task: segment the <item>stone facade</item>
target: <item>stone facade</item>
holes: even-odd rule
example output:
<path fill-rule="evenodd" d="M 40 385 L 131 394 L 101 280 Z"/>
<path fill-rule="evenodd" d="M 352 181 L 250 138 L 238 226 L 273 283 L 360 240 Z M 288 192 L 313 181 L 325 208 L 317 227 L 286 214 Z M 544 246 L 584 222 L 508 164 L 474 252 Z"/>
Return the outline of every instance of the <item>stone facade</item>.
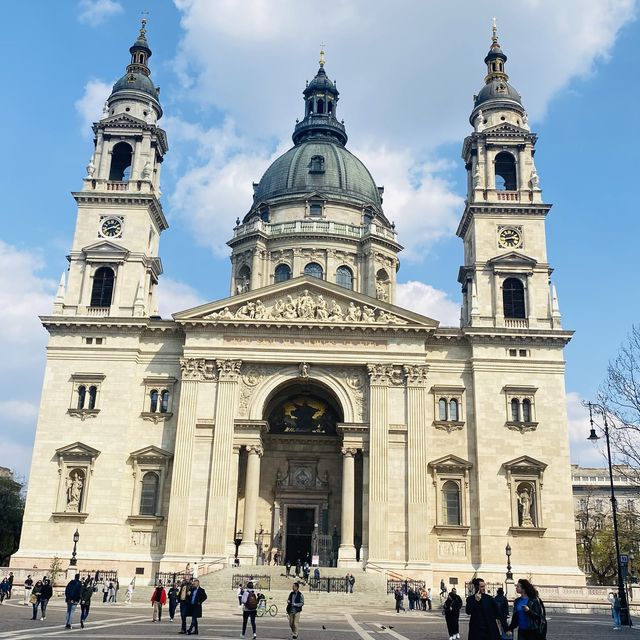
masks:
<path fill-rule="evenodd" d="M 393 304 L 400 246 L 382 208 L 381 192 L 361 163 L 346 155 L 344 126 L 334 118 L 338 94 L 322 65 L 305 92 L 305 118 L 296 126 L 291 165 L 305 174 L 291 182 L 291 173 L 270 168 L 258 186 L 251 210 L 233 231 L 231 297 L 161 319 L 155 315 L 154 288 L 161 273 L 157 241 L 167 225 L 161 210 L 157 169 L 166 150 L 166 137 L 156 124 L 162 113 L 145 79 L 132 88 L 117 82 L 97 131 L 96 148 L 82 191 L 75 194 L 79 209 L 68 280 L 63 277 L 51 316 L 43 318 L 50 340 L 20 551 L 12 563 L 31 566 L 66 550 L 76 527 L 82 534 L 77 554 L 87 566 L 117 568 L 124 575 L 183 569 L 186 563 L 254 563 L 276 553 L 292 559 L 317 556 L 322 564 L 402 571 L 435 584 L 454 575 L 464 581 L 476 573 L 497 581 L 505 574 L 504 546 L 510 541 L 514 569 L 542 584 L 584 584 L 584 575 L 577 569 L 565 398 L 563 349 L 572 334 L 561 329 L 556 293 L 549 288 L 544 219 L 550 207 L 542 203 L 537 181 L 520 184 L 513 201 L 496 188 L 492 148 L 518 150 L 521 176 L 530 169 L 535 138 L 522 123 L 522 105 L 489 101 L 482 106 L 488 121 L 475 129 L 462 150 L 470 177 L 469 200 L 459 230 L 465 249 L 460 278 L 464 296 L 461 327 L 449 327 Z M 127 73 L 148 75 L 146 38 L 141 32 Z M 131 146 L 127 180 L 113 180 L 117 140 Z M 315 152 L 308 165 L 298 161 L 319 138 L 334 151 L 337 170 Z M 508 301 L 501 292 L 508 277 L 523 283 Z M 478 161 L 487 181 L 476 181 Z M 508 132 L 499 112 L 509 114 Z"/>

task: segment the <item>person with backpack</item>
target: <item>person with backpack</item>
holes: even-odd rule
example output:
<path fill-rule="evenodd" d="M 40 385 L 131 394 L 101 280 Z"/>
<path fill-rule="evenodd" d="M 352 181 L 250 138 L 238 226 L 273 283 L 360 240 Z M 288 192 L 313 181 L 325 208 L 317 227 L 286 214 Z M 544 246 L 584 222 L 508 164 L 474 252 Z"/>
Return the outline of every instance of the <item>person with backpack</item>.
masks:
<path fill-rule="evenodd" d="M 41 612 L 41 620 L 45 620 L 47 607 L 49 601 L 53 595 L 53 589 L 50 581 L 46 576 L 43 580 L 42 590 L 41 591 L 39 601 Z"/>
<path fill-rule="evenodd" d="M 247 621 L 250 620 L 253 633 L 253 639 L 257 638 L 256 625 L 256 618 L 258 602 L 258 595 L 254 589 L 254 585 L 252 581 L 249 581 L 242 596 L 243 616 L 243 620 L 241 637 L 245 637 Z"/>
<path fill-rule="evenodd" d="M 404 595 L 403 590 L 398 586 L 394 591 L 395 605 L 396 613 L 400 613 L 399 612 L 401 608 L 404 613 L 405 609 L 403 605 Z"/>
<path fill-rule="evenodd" d="M 449 593 L 448 593 L 443 605 L 443 612 L 449 635 L 449 640 L 460 640 L 459 625 L 459 621 L 460 611 L 462 607 L 462 599 L 457 594 L 455 587 L 453 587 Z"/>
<path fill-rule="evenodd" d="M 518 629 L 518 640 L 545 640 L 547 632 L 547 624 L 545 607 L 533 585 L 526 579 L 519 579 L 516 585 L 516 591 L 519 597 L 513 602 L 513 616 L 508 630 Z"/>
<path fill-rule="evenodd" d="M 288 615 L 289 623 L 292 633 L 292 639 L 297 640 L 298 636 L 298 628 L 300 613 L 304 605 L 304 597 L 299 588 L 300 586 L 298 582 L 294 582 L 292 590 L 289 595 L 287 602 L 286 611 Z"/>
<path fill-rule="evenodd" d="M 80 598 L 80 603 L 81 613 L 80 620 L 81 628 L 84 628 L 87 619 L 90 611 L 91 599 L 95 590 L 92 577 L 87 577 L 83 583 Z"/>

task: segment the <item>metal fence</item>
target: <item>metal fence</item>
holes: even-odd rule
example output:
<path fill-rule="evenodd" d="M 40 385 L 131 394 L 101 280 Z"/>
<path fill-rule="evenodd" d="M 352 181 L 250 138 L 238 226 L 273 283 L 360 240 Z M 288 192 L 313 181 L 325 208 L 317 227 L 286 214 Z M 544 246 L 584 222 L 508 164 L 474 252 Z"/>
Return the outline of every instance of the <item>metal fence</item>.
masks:
<path fill-rule="evenodd" d="M 154 584 L 157 585 L 157 584 L 170 585 L 174 583 L 179 583 L 185 580 L 189 581 L 193 578 L 193 574 L 190 572 L 156 572 L 155 576 L 155 580 Z"/>
<path fill-rule="evenodd" d="M 347 579 L 343 577 L 327 577 L 323 578 L 310 578 L 308 583 L 310 591 L 333 593 L 331 592 L 341 593 L 345 593 L 348 591 L 347 584 Z"/>
<path fill-rule="evenodd" d="M 231 584 L 231 589 L 237 589 L 241 587 L 245 587 L 249 581 L 253 582 L 254 589 L 262 591 L 266 590 L 270 590 L 271 582 L 271 576 L 267 575 L 237 574 L 233 574 Z"/>
<path fill-rule="evenodd" d="M 85 576 L 94 577 L 96 582 L 117 582 L 118 578 L 118 570 L 88 570 L 82 569 L 77 572 L 81 574 L 81 579 L 84 580 Z"/>
<path fill-rule="evenodd" d="M 496 594 L 497 589 L 501 587 L 504 588 L 504 584 L 499 582 L 497 583 L 485 582 L 486 588 L 486 593 L 493 596 Z M 465 591 L 467 596 L 474 594 L 474 589 L 472 581 L 465 583 Z"/>
<path fill-rule="evenodd" d="M 410 587 L 414 590 L 425 589 L 425 581 L 409 579 L 404 580 L 387 580 L 387 593 L 389 594 L 394 593 L 396 588 L 400 588 L 406 596 Z"/>

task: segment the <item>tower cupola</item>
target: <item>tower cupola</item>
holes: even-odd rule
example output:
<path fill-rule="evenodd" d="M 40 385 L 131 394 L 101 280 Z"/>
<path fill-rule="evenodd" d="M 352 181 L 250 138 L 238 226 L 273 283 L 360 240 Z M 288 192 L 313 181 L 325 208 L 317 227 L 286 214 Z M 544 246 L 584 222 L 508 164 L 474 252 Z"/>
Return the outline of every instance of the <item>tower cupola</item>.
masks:
<path fill-rule="evenodd" d="M 160 89 L 156 87 L 151 79 L 151 72 L 148 65 L 152 52 L 148 44 L 146 36 L 146 20 L 143 19 L 138 37 L 130 48 L 131 60 L 126 69 L 126 73 L 114 84 L 111 94 L 107 101 L 107 106 L 110 110 L 114 104 L 120 101 L 136 101 L 150 107 L 155 113 L 157 120 L 163 115 L 159 100 Z"/>
<path fill-rule="evenodd" d="M 319 68 L 313 80 L 307 84 L 303 92 L 305 104 L 305 116 L 303 120 L 297 123 L 292 137 L 295 144 L 311 139 L 328 138 L 342 145 L 346 144 L 348 137 L 343 123 L 338 121 L 336 117 L 336 111 L 339 94 L 335 84 L 327 75 L 325 68 L 324 50 L 321 49 L 320 54 Z"/>

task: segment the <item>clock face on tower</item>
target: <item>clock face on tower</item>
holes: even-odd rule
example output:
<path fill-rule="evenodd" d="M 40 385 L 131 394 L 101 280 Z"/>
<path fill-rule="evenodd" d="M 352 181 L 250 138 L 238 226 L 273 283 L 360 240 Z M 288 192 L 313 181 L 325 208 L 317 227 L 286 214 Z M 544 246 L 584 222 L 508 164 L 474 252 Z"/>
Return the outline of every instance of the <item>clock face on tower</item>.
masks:
<path fill-rule="evenodd" d="M 501 227 L 498 232 L 498 243 L 501 248 L 516 248 L 522 246 L 522 237 L 521 232 L 518 228 L 510 227 Z"/>
<path fill-rule="evenodd" d="M 102 219 L 100 229 L 100 235 L 104 237 L 114 238 L 121 237 L 122 233 L 122 227 L 123 223 L 121 218 L 115 217 L 106 217 Z"/>

